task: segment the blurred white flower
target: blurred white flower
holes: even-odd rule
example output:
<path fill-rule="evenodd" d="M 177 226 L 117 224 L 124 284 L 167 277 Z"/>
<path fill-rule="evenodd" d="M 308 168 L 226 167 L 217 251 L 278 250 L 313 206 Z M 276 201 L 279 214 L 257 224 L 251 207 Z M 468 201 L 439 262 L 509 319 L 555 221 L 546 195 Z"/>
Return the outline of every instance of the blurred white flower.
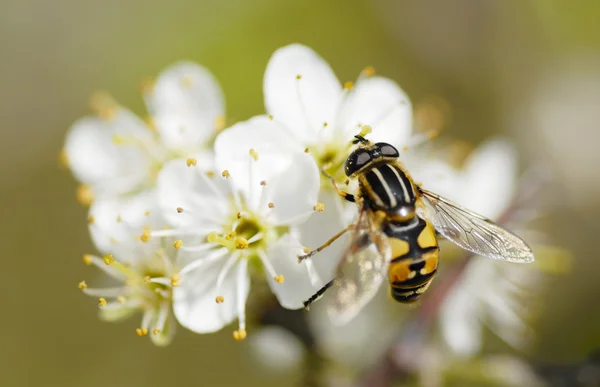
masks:
<path fill-rule="evenodd" d="M 267 326 L 262 328 L 250 337 L 250 346 L 253 353 L 253 357 L 257 360 L 264 366 L 272 370 L 283 371 L 290 370 L 296 367 L 303 361 L 306 350 L 300 340 L 293 334 L 289 331 L 279 326 Z"/>
<path fill-rule="evenodd" d="M 153 188 L 158 171 L 165 161 L 177 157 L 194 157 L 206 147 L 214 136 L 224 125 L 224 103 L 221 90 L 217 82 L 209 71 L 195 63 L 181 62 L 166 68 L 153 83 L 148 83 L 142 88 L 150 116 L 146 122 L 105 95 L 97 95 L 92 101 L 92 106 L 97 112 L 96 116 L 85 117 L 75 122 L 69 130 L 63 152 L 64 160 L 82 185 L 78 195 L 81 201 L 89 202 L 94 198 L 111 197 Z"/>
<path fill-rule="evenodd" d="M 466 356 L 473 355 L 482 348 L 482 324 L 488 326 L 492 331 L 509 344 L 517 348 L 526 345 L 531 338 L 531 332 L 524 320 L 532 310 L 528 310 L 521 297 L 526 293 L 531 293 L 537 284 L 538 273 L 534 265 L 524 265 L 493 261 L 489 259 L 477 256 L 472 258 L 459 281 L 453 288 L 441 308 L 440 315 L 441 331 L 446 342 L 455 353 Z M 443 194 L 465 207 L 496 221 L 509 207 L 516 191 L 518 175 L 516 153 L 511 144 L 501 139 L 493 139 L 479 146 L 466 160 L 461 170 L 454 171 L 451 177 L 453 181 Z M 424 181 L 424 186 L 435 191 L 436 181 Z"/>
<path fill-rule="evenodd" d="M 155 192 L 145 192 L 136 196 L 125 198 L 101 199 L 94 202 L 90 208 L 89 225 L 91 236 L 98 249 L 105 256 L 84 255 L 84 263 L 94 265 L 110 276 L 114 285 L 110 287 L 90 288 L 85 281 L 79 282 L 79 288 L 88 295 L 97 297 L 102 319 L 110 321 L 120 320 L 138 311 L 143 313 L 142 322 L 135 332 L 140 336 L 150 335 L 153 342 L 158 345 L 169 344 L 175 331 L 175 326 L 172 311 L 173 287 L 178 285 L 179 277 L 177 270 L 179 264 L 177 247 L 180 242 L 166 239 L 149 239 L 149 230 L 161 227 L 164 223 L 156 204 Z"/>
<path fill-rule="evenodd" d="M 220 134 L 215 141 L 215 168 L 189 160 L 180 159 L 168 162 L 160 173 L 157 184 L 162 211 L 175 229 L 152 232 L 152 237 L 171 235 L 181 236 L 185 243 L 181 249 L 199 258 L 181 270 L 180 286 L 175 289 L 174 311 L 180 323 L 194 332 L 205 333 L 217 331 L 237 318 L 240 328 L 233 333 L 236 340 L 245 338 L 245 306 L 249 291 L 251 274 L 264 272 L 271 289 L 283 307 L 290 309 L 302 308 L 304 302 L 317 288 L 309 278 L 307 265 L 299 265 L 297 257 L 305 251 L 295 237 L 294 227 L 322 208 L 317 201 L 320 178 L 315 162 L 302 148 L 287 140 L 279 124 L 263 116 L 235 125 Z M 204 237 L 203 243 L 189 245 L 184 241 L 187 235 Z"/>

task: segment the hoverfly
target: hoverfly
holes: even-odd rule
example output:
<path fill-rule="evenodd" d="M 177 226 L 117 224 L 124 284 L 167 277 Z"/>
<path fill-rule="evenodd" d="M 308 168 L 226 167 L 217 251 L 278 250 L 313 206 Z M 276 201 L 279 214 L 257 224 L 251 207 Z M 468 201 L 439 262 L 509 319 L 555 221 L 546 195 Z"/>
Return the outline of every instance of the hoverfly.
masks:
<path fill-rule="evenodd" d="M 415 184 L 400 163 L 398 150 L 390 144 L 380 142 L 374 144 L 357 134 L 353 143 L 358 146 L 345 161 L 345 173 L 348 178 L 358 180 L 358 189 L 356 195 L 344 192 L 330 179 L 339 195 L 346 200 L 357 204 L 359 212 L 356 222 L 337 234 L 319 248 L 299 257 L 300 261 L 308 258 L 325 248 L 347 231 L 352 232 L 350 245 L 338 265 L 336 276 L 303 304 L 307 307 L 331 288 L 333 293 L 328 311 L 334 322 L 343 323 L 352 319 L 365 304 L 373 298 L 386 276 L 390 284 L 392 298 L 401 303 L 413 303 L 427 290 L 437 271 L 439 250 L 437 238 L 439 234 L 464 249 L 476 254 L 497 260 L 518 263 L 528 263 L 534 260 L 532 251 L 522 239 L 489 220 Z"/>

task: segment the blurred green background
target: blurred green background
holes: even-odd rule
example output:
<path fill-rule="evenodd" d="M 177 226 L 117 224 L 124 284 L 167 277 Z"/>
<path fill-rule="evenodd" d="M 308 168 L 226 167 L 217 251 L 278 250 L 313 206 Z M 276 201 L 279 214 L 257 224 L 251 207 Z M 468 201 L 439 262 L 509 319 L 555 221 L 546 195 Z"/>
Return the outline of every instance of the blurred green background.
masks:
<path fill-rule="evenodd" d="M 270 54 L 278 47 L 293 42 L 305 43 L 328 60 L 342 81 L 355 79 L 362 67 L 373 65 L 379 74 L 395 79 L 408 93 L 416 107 L 441 98 L 448 107 L 446 134 L 476 143 L 495 133 L 512 137 L 520 149 L 524 166 L 541 163 L 555 168 L 558 183 L 553 189 L 555 213 L 542 225 L 553 243 L 565 246 L 574 253 L 573 273 L 557 279 L 548 290 L 546 312 L 540 323 L 541 340 L 531 356 L 540 361 L 568 361 L 580 358 L 600 344 L 600 284 L 600 259 L 596 241 L 600 211 L 599 143 L 600 137 L 600 3 L 593 1 L 564 2 L 556 0 L 490 1 L 307 0 L 300 2 L 274 0 L 172 1 L 62 1 L 2 0 L 0 4 L 0 152 L 2 170 L 1 191 L 2 281 L 0 331 L 0 386 L 108 386 L 211 385 L 292 386 L 299 376 L 295 372 L 271 373 L 256 367 L 245 344 L 232 341 L 230 331 L 200 337 L 181 330 L 172 345 L 164 350 L 134 335 L 137 319 L 120 325 L 99 322 L 94 301 L 81 294 L 75 285 L 91 274 L 81 262 L 81 254 L 94 251 L 86 229 L 86 211 L 74 199 L 75 180 L 57 162 L 67 128 L 76 118 L 89 113 L 87 102 L 92 91 L 109 90 L 116 99 L 141 115 L 145 113 L 138 89 L 139 82 L 177 60 L 190 59 L 209 67 L 220 81 L 226 95 L 228 118 L 232 123 L 262 112 L 262 75 Z"/>

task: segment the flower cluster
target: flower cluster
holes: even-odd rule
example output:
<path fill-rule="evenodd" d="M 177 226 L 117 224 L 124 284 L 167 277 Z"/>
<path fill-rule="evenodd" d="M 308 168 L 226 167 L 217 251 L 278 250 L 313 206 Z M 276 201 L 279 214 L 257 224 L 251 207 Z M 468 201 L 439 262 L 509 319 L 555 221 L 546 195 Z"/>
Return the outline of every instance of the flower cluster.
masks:
<path fill-rule="evenodd" d="M 177 325 L 198 333 L 212 333 L 238 321 L 232 337 L 242 341 L 246 336 L 246 311 L 251 287 L 261 296 L 267 288 L 283 308 L 298 309 L 332 278 L 346 243 L 343 237 L 313 260 L 298 261 L 299 256 L 324 243 L 333 234 L 347 227 L 356 215 L 356 208 L 339 199 L 329 179 L 346 189 L 354 189 L 342 170 L 357 133 L 369 133 L 370 141 L 390 143 L 402 151 L 401 159 L 415 178 L 429 188 L 495 220 L 507 208 L 515 186 L 514 150 L 502 140 L 492 141 L 475 152 L 460 170 L 444 159 L 421 152 L 407 152 L 432 137 L 432 132 L 413 133 L 412 106 L 406 94 L 391 80 L 376 75 L 372 67 L 363 68 L 355 82 L 340 82 L 327 63 L 309 48 L 296 44 L 278 49 L 269 60 L 264 77 L 265 113 L 227 127 L 223 94 L 217 82 L 208 70 L 194 63 L 178 63 L 164 70 L 157 78 L 141 85 L 149 115 L 142 119 L 103 94 L 95 95 L 91 103 L 96 115 L 79 120 L 69 129 L 62 157 L 78 180 L 77 199 L 89 207 L 88 228 L 99 255 L 83 255 L 84 264 L 95 266 L 110 277 L 104 286 L 92 287 L 82 280 L 77 287 L 97 300 L 102 318 L 113 321 L 141 312 L 142 317 L 135 334 L 150 337 L 157 346 L 171 342 Z M 514 314 L 498 309 L 496 289 L 477 293 L 478 281 L 495 278 L 492 265 L 486 278 L 474 264 L 465 278 L 464 292 L 454 294 L 441 316 L 448 321 L 443 332 L 451 346 L 477 348 L 476 328 L 466 302 L 485 302 L 492 306 L 492 315 L 513 321 Z M 468 320 L 456 322 L 456 315 Z"/>
<path fill-rule="evenodd" d="M 295 43 L 275 51 L 264 74 L 265 113 L 226 128 L 224 96 L 217 81 L 205 67 L 192 63 L 178 63 L 164 70 L 155 80 L 143 82 L 142 91 L 149 115 L 142 119 L 104 94 L 95 95 L 91 103 L 96 115 L 80 119 L 69 129 L 62 157 L 78 181 L 77 199 L 90 207 L 88 221 L 90 233 L 99 255 L 84 255 L 83 262 L 101 269 L 113 282 L 105 287 L 90 287 L 84 280 L 77 285 L 84 293 L 97 298 L 102 318 L 115 321 L 138 311 L 143 314 L 136 334 L 150 336 L 155 344 L 167 344 L 172 338 L 177 323 L 197 333 L 214 332 L 237 320 L 234 336 L 238 341 L 246 337 L 246 305 L 251 286 L 268 286 L 283 308 L 301 309 L 303 302 L 331 278 L 342 243 L 335 244 L 323 258 L 298 264 L 298 256 L 322 243 L 332 231 L 340 230 L 352 220 L 353 212 L 336 198 L 329 182 L 322 178 L 322 170 L 344 184 L 343 166 L 356 133 L 369 131 L 371 140 L 389 142 L 401 149 L 422 139 L 412 135 L 412 108 L 407 96 L 393 81 L 374 75 L 374 68 L 366 67 L 355 82 L 340 83 L 327 63 L 309 48 Z"/>

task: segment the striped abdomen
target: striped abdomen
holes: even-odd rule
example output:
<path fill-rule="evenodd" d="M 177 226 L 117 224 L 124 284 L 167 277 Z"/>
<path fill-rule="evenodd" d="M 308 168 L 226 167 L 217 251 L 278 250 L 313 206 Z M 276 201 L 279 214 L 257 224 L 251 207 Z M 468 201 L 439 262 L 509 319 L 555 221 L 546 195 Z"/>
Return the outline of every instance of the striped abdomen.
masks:
<path fill-rule="evenodd" d="M 433 227 L 428 222 L 416 216 L 412 222 L 403 225 L 391 223 L 384 230 L 389 239 L 392 249 L 392 259 L 388 271 L 392 296 L 396 301 L 407 303 L 416 301 L 428 288 L 436 272 L 438 264 L 438 253 L 439 249 Z"/>
<path fill-rule="evenodd" d="M 402 169 L 392 163 L 384 163 L 376 165 L 359 176 L 359 181 L 363 189 L 361 190 L 368 198 L 370 206 L 375 210 L 383 210 L 387 212 L 392 212 L 402 207 L 409 206 L 413 208 L 416 200 L 414 190 L 411 182 Z"/>

